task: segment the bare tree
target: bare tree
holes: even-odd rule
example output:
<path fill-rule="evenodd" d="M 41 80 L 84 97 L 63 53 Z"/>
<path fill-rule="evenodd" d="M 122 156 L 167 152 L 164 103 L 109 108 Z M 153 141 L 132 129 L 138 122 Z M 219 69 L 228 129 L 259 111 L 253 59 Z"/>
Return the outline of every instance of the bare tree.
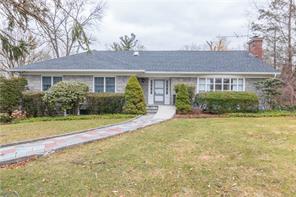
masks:
<path fill-rule="evenodd" d="M 118 51 L 122 51 L 139 50 L 144 50 L 145 48 L 142 44 L 141 45 L 137 39 L 136 40 L 136 35 L 133 33 L 131 33 L 131 36 L 125 35 L 120 37 L 120 41 L 118 42 L 113 42 L 110 46 L 111 50 Z"/>
<path fill-rule="evenodd" d="M 206 41 L 208 48 L 211 51 L 227 51 L 228 49 L 229 42 L 224 38 L 220 38 L 222 39 L 219 39 L 215 41 Z"/>
<path fill-rule="evenodd" d="M 67 56 L 73 53 L 76 53 L 80 50 L 89 50 L 89 46 L 91 38 L 90 37 L 86 30 L 96 24 L 102 19 L 103 13 L 104 3 L 100 2 L 93 5 L 91 1 L 87 0 L 70 0 L 61 2 L 54 0 L 48 0 L 43 3 L 48 9 L 47 16 L 43 19 L 47 22 L 44 23 L 37 21 L 37 28 L 35 32 L 37 35 L 43 37 L 51 48 L 55 57 Z"/>
<path fill-rule="evenodd" d="M 296 52 L 296 5 L 294 0 L 269 0 L 268 5 L 263 8 L 257 8 L 259 14 L 257 21 L 253 23 L 252 27 L 254 34 L 259 34 L 264 37 L 267 43 L 265 46 L 265 50 L 267 54 L 266 60 L 271 59 L 275 68 L 282 68 L 282 72 L 281 77 L 285 83 L 283 90 L 283 99 L 285 103 L 294 104 L 296 103 L 296 92 L 295 88 L 296 84 L 296 64 L 295 60 Z"/>

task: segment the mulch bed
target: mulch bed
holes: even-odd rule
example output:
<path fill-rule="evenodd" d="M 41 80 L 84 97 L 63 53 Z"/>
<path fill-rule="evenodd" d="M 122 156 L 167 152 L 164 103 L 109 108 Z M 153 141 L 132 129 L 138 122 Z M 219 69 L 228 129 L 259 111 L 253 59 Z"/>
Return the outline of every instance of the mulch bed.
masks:
<path fill-rule="evenodd" d="M 175 118 L 214 118 L 221 117 L 221 115 L 213 114 L 204 112 L 200 109 L 198 108 L 194 108 L 191 113 L 187 114 L 177 114 L 176 113 Z"/>

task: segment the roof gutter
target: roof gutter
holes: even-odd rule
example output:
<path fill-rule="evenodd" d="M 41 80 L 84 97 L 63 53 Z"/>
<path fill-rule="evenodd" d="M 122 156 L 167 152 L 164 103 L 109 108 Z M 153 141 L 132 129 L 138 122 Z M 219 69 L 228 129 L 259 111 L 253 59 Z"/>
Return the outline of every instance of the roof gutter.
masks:
<path fill-rule="evenodd" d="M 232 74 L 237 75 L 243 74 L 242 75 L 246 74 L 257 75 L 272 75 L 275 77 L 279 74 L 281 73 L 279 72 L 188 72 L 168 71 L 155 71 L 135 70 L 125 70 L 105 69 L 55 69 L 57 70 L 49 69 L 25 69 L 17 68 L 15 69 L 9 69 L 9 71 L 14 72 L 51 72 L 55 73 L 64 72 L 84 72 L 82 73 L 88 72 L 92 72 L 119 73 L 136 73 L 155 74 L 182 74 L 184 75 L 189 74 L 187 75 L 198 74 L 209 75 L 213 74 L 218 75 Z"/>
<path fill-rule="evenodd" d="M 14 72 L 114 72 L 112 73 L 117 72 L 123 73 L 121 72 L 127 73 L 131 73 L 129 72 L 136 73 L 142 73 L 146 71 L 144 70 L 127 70 L 103 69 L 54 69 L 56 70 L 50 69 L 22 69 L 18 68 L 16 69 L 9 69 L 9 71 Z"/>

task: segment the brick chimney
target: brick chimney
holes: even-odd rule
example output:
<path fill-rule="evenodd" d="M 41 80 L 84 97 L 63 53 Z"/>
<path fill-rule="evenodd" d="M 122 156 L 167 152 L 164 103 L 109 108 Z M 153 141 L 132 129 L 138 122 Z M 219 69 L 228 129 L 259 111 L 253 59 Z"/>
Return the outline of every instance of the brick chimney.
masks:
<path fill-rule="evenodd" d="M 259 36 L 254 36 L 254 38 L 253 36 L 249 42 L 248 41 L 249 48 L 249 52 L 255 56 L 256 57 L 262 60 L 263 58 L 263 38 L 257 37 Z"/>

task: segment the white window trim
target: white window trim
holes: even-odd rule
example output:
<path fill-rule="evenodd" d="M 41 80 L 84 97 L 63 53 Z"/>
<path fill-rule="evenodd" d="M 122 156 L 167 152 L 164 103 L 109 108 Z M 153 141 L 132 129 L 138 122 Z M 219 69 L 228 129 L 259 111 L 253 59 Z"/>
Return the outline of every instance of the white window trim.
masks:
<path fill-rule="evenodd" d="M 43 89 L 43 77 L 51 77 L 51 88 L 54 84 L 53 83 L 53 77 L 61 77 L 63 82 L 64 80 L 64 76 L 62 75 L 41 75 L 41 79 L 40 77 L 41 81 L 41 89 L 40 87 L 41 91 L 46 91 L 44 90 Z"/>
<path fill-rule="evenodd" d="M 117 93 L 117 87 L 116 83 L 117 85 L 117 80 L 116 76 L 105 76 L 95 75 L 97 76 L 93 76 L 93 85 L 92 92 L 95 93 L 96 93 L 95 90 L 95 79 L 96 77 L 100 77 L 104 79 L 104 83 L 103 87 L 104 85 L 103 89 L 104 87 L 103 93 L 106 93 L 106 78 L 114 78 L 114 84 L 115 82 L 114 86 L 115 90 L 114 93 Z"/>
<path fill-rule="evenodd" d="M 213 90 L 215 93 L 216 89 L 216 78 L 220 78 L 222 80 L 221 85 L 222 85 L 221 90 L 222 91 L 224 91 L 224 79 L 228 79 L 230 80 L 229 84 L 230 90 L 225 90 L 228 91 L 234 91 L 230 88 L 232 88 L 231 78 L 232 79 L 236 79 L 236 85 L 237 89 L 235 91 L 238 91 L 238 81 L 239 79 L 243 79 L 243 90 L 242 90 L 244 93 L 246 86 L 246 82 L 245 77 L 233 76 L 234 77 L 229 76 L 225 77 L 226 76 L 200 76 L 202 77 L 198 77 L 197 80 L 196 92 L 199 93 L 200 93 L 199 87 L 200 83 L 199 78 L 205 79 L 205 92 L 211 92 L 208 89 L 208 79 L 213 79 Z"/>

